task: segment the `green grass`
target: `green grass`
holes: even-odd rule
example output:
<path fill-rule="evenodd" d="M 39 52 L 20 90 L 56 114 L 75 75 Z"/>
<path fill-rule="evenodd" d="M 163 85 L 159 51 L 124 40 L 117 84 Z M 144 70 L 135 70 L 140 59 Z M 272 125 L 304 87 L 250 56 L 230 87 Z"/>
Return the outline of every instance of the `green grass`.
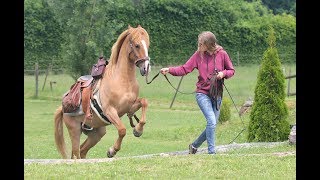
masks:
<path fill-rule="evenodd" d="M 236 154 L 222 154 L 213 156 L 205 154 L 197 155 L 187 155 L 164 157 L 157 156 L 152 158 L 133 158 L 117 159 L 111 162 L 89 163 L 91 164 L 83 163 L 66 164 L 52 165 L 45 165 L 37 164 L 25 165 L 25 179 L 267 179 L 296 179 L 295 171 L 296 167 L 295 160 L 296 156 L 286 156 L 282 157 L 271 155 L 254 155 L 238 153 Z"/>
<path fill-rule="evenodd" d="M 178 93 L 170 109 L 175 91 L 161 74 L 150 84 L 145 84 L 145 77 L 141 77 L 137 71 L 137 76 L 140 83 L 140 96 L 148 98 L 149 108 L 147 112 L 147 121 L 143 135 L 138 138 L 134 136 L 127 117 L 122 117 L 122 121 L 126 124 L 127 132 L 122 144 L 122 148 L 115 156 L 116 161 L 102 163 L 45 165 L 37 164 L 24 165 L 24 179 L 142 179 L 224 179 L 295 179 L 296 155 L 281 157 L 269 154 L 275 152 L 295 151 L 295 146 L 284 145 L 268 148 L 243 148 L 220 154 L 213 157 L 205 154 L 197 154 L 193 156 L 180 156 L 141 158 L 132 158 L 132 156 L 187 150 L 189 144 L 198 136 L 205 126 L 205 120 L 197 105 L 193 94 L 182 94 Z M 39 85 L 38 98 L 34 99 L 35 91 L 35 78 L 31 76 L 25 76 L 24 97 L 24 159 L 58 159 L 62 158 L 55 148 L 53 128 L 53 117 L 55 110 L 61 103 L 61 97 L 70 87 L 73 81 L 68 75 L 49 75 L 42 92 L 45 76 L 39 76 Z M 236 75 L 232 78 L 225 81 L 226 86 L 238 109 L 250 97 L 254 97 L 254 91 L 258 66 L 236 67 Z M 249 119 L 249 114 L 245 114 L 241 119 L 232 103 L 231 112 L 231 120 L 218 124 L 216 135 L 216 145 L 225 145 L 235 138 L 242 129 L 248 125 Z M 113 125 L 107 127 L 107 133 L 98 144 L 89 151 L 87 158 L 106 158 L 106 151 L 114 142 L 117 137 L 117 131 Z M 196 71 L 184 77 L 180 87 L 180 91 L 191 93 L 195 90 L 197 75 Z M 289 111 L 289 124 L 294 124 L 296 120 L 296 96 L 286 97 Z M 245 131 L 234 141 L 238 143 L 245 143 L 247 131 Z M 180 77 L 167 76 L 175 87 L 180 82 Z M 64 125 L 66 144 L 70 153 L 70 141 L 66 127 Z M 292 78 L 290 84 L 290 91 L 295 92 L 296 79 Z M 286 72 L 291 68 L 291 74 L 295 74 L 295 65 L 285 66 Z M 150 75 L 149 80 L 157 73 L 160 68 L 155 67 Z M 56 81 L 51 92 L 49 81 Z M 225 89 L 224 97 L 231 98 Z M 80 139 L 85 140 L 85 134 Z M 201 146 L 206 148 L 206 142 Z M 140 111 L 136 114 L 140 118 Z"/>

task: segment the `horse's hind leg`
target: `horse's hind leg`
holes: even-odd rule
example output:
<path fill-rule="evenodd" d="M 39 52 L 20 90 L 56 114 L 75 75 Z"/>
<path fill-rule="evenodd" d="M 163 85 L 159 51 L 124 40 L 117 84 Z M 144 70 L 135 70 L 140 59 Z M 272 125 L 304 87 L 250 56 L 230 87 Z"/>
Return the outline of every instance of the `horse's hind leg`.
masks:
<path fill-rule="evenodd" d="M 133 134 L 137 137 L 139 137 L 141 136 L 143 132 L 143 128 L 146 122 L 146 113 L 148 106 L 148 104 L 147 99 L 143 98 L 138 98 L 130 110 L 131 111 L 127 114 L 130 116 L 131 116 L 137 111 L 141 108 L 141 117 L 138 123 L 134 128 L 133 130 Z"/>
<path fill-rule="evenodd" d="M 107 156 L 110 158 L 112 158 L 121 148 L 122 141 L 124 137 L 126 134 L 126 128 L 124 124 L 119 117 L 116 110 L 112 108 L 110 108 L 108 112 L 108 118 L 111 122 L 116 128 L 118 131 L 118 137 L 113 146 L 109 148 L 109 150 L 107 152 Z"/>
<path fill-rule="evenodd" d="M 73 118 L 75 117 L 65 116 L 64 115 L 64 120 L 65 124 L 68 129 L 68 130 L 72 145 L 71 159 L 75 159 L 74 158 L 78 159 L 82 158 L 80 156 L 80 140 L 81 130 L 81 126 L 80 122 L 77 121 Z"/>
<path fill-rule="evenodd" d="M 88 133 L 86 140 L 81 144 L 80 149 L 80 155 L 82 159 L 85 159 L 88 151 L 100 141 L 102 137 L 106 134 L 106 127 L 104 126 L 102 127 L 96 128 Z"/>

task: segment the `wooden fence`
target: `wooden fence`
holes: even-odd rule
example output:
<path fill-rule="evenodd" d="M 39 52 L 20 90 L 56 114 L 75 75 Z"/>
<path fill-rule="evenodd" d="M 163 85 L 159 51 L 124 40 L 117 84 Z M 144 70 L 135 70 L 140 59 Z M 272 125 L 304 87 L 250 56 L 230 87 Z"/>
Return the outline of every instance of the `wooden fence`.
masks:
<path fill-rule="evenodd" d="M 289 69 L 289 75 L 284 78 L 287 79 L 288 79 L 287 94 L 288 98 L 289 96 L 293 96 L 296 95 L 296 92 L 290 92 L 290 82 L 292 78 L 296 78 L 296 74 L 292 75 L 291 74 L 291 69 Z"/>
<path fill-rule="evenodd" d="M 49 72 L 53 72 L 52 66 L 50 64 L 46 70 L 40 70 L 37 62 L 35 65 L 35 69 L 33 70 L 25 70 L 25 73 L 30 74 L 30 72 L 34 73 L 35 75 L 35 95 L 36 99 L 38 97 L 39 83 L 39 74 L 41 73 L 45 73 L 45 78 L 44 82 L 42 86 L 42 90 L 43 92 L 47 79 L 47 78 L 49 74 Z M 57 84 L 56 83 L 55 81 L 51 81 L 49 82 L 50 86 L 50 90 L 52 91 L 52 88 L 53 84 Z M 58 71 L 64 73 L 64 69 L 55 69 L 55 71 Z"/>
<path fill-rule="evenodd" d="M 35 70 L 26 70 L 24 71 L 30 72 L 32 71 L 35 75 L 35 84 L 36 82 L 35 89 L 35 97 L 38 97 L 38 88 L 39 90 L 38 78 L 40 73 L 45 73 L 45 78 L 44 82 L 42 86 L 42 90 L 43 90 L 46 83 L 47 77 L 50 71 L 53 71 L 52 66 L 49 65 L 47 69 L 45 70 L 39 70 L 38 64 L 36 62 L 35 66 Z M 287 92 L 287 96 L 295 96 L 296 94 L 296 92 L 291 92 L 290 83 L 292 78 L 296 78 L 296 74 L 292 75 L 291 74 L 291 69 L 289 69 L 289 75 L 286 76 L 285 79 L 288 79 Z M 53 84 L 57 84 L 56 83 L 55 81 L 51 81 L 49 82 L 51 91 L 52 89 Z M 174 101 L 176 95 L 175 95 L 171 103 L 170 108 L 171 108 Z M 177 88 L 178 90 L 181 83 L 183 76 L 182 76 L 178 86 Z M 59 71 L 64 71 L 63 69 L 59 69 Z"/>

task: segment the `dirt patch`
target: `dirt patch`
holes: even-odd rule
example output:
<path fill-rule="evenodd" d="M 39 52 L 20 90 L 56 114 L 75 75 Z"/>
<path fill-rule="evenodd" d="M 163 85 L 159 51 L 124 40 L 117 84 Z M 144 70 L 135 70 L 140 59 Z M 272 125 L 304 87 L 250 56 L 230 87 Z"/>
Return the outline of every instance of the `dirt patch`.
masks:
<path fill-rule="evenodd" d="M 288 109 L 292 109 L 296 108 L 296 102 L 292 100 L 290 102 L 289 100 L 287 101 L 286 102 Z"/>

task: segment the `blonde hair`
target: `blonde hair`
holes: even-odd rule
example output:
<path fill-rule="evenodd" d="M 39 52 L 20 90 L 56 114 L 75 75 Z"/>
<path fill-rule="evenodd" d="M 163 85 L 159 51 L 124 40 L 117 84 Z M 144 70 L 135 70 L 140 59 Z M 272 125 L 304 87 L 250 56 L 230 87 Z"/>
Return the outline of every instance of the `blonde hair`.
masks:
<path fill-rule="evenodd" d="M 215 52 L 217 46 L 217 44 L 218 46 L 216 37 L 212 32 L 208 31 L 205 31 L 201 32 L 198 36 L 198 43 L 201 43 L 206 45 L 209 51 Z M 201 56 L 202 57 L 204 53 L 203 51 L 199 51 Z"/>

